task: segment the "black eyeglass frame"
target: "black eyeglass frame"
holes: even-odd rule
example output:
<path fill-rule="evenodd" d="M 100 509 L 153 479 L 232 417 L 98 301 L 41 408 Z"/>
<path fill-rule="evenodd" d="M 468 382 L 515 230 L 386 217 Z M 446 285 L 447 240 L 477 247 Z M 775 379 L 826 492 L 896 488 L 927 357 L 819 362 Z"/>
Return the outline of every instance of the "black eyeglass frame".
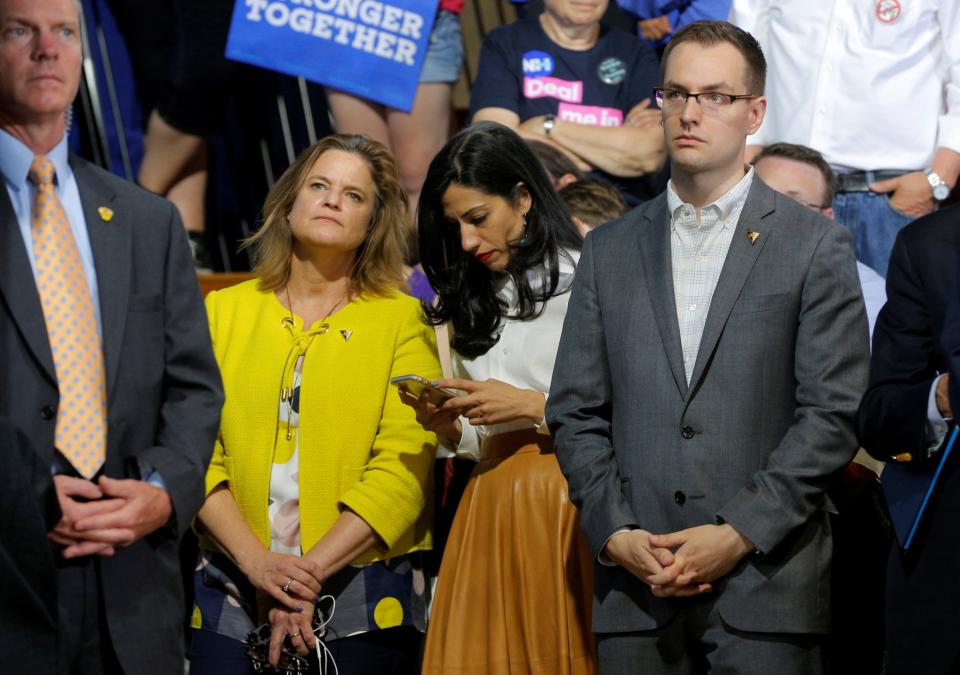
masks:
<path fill-rule="evenodd" d="M 760 98 L 760 95 L 748 94 L 738 95 L 715 91 L 694 93 L 692 92 L 685 92 L 680 89 L 661 87 L 655 87 L 652 91 L 655 99 L 659 108 L 663 110 L 664 92 L 675 92 L 685 96 L 684 103 L 680 106 L 685 105 L 687 100 L 691 97 L 695 99 L 698 105 L 702 107 L 700 96 L 720 95 L 730 100 L 723 106 L 730 105 L 739 100 L 751 100 Z"/>

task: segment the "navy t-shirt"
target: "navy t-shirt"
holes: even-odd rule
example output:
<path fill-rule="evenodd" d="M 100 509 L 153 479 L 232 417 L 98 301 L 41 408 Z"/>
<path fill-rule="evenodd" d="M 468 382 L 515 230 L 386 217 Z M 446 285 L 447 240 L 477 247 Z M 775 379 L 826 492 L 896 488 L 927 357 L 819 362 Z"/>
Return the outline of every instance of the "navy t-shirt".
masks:
<path fill-rule="evenodd" d="M 659 82 L 659 63 L 653 50 L 634 36 L 615 29 L 602 30 L 596 43 L 590 50 L 576 51 L 557 46 L 544 32 L 537 17 L 497 27 L 486 36 L 481 52 L 478 71 L 471 93 L 471 117 L 480 109 L 492 107 L 510 110 L 518 114 L 521 122 L 533 117 L 553 113 L 561 120 L 600 126 L 621 126 L 631 108 L 646 98 L 652 98 L 652 90 Z M 612 182 L 636 201 L 648 199 L 663 189 L 662 181 L 649 177 L 626 179 L 595 171 L 597 175 Z"/>

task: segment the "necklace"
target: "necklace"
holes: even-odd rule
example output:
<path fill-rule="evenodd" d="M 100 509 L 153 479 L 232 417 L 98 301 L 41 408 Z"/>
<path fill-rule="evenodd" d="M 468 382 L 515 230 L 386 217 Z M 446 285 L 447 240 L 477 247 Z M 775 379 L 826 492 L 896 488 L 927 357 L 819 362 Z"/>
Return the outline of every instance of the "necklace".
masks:
<path fill-rule="evenodd" d="M 349 297 L 350 293 L 349 288 L 327 311 L 321 320 L 318 334 L 323 335 L 328 331 L 329 327 L 327 320 L 332 313 L 339 307 L 341 303 Z M 285 293 L 288 305 L 289 319 L 291 329 L 295 326 L 295 322 L 291 296 L 289 292 L 289 286 L 285 284 Z M 284 322 L 288 321 L 285 317 Z"/>
<path fill-rule="evenodd" d="M 290 374 L 290 385 L 286 386 L 281 382 L 280 400 L 282 405 L 286 406 L 286 438 L 289 442 L 293 438 L 292 422 L 295 412 L 295 401 L 306 353 L 317 335 L 323 335 L 328 331 L 329 327 L 327 320 L 340 304 L 349 297 L 349 290 L 335 302 L 325 314 L 318 329 L 306 335 L 302 334 L 298 336 L 295 332 L 295 317 L 291 298 L 288 286 L 284 286 L 288 307 L 289 317 L 284 317 L 282 322 L 291 332 L 294 338 L 294 342 L 288 355 L 283 370 L 285 379 L 292 358 L 293 368 Z"/>

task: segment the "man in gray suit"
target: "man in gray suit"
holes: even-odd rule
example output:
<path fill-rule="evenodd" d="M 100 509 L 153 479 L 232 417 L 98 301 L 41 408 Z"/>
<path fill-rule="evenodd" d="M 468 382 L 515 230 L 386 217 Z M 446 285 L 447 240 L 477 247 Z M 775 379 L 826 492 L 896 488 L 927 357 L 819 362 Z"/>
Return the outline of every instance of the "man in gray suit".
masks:
<path fill-rule="evenodd" d="M 744 163 L 745 140 L 763 122 L 765 62 L 753 37 L 726 22 L 697 22 L 676 33 L 665 51 L 658 97 L 673 176 L 665 193 L 587 236 L 564 327 L 546 414 L 590 546 L 596 555 L 594 624 L 601 670 L 606 673 L 820 673 L 820 637 L 829 630 L 830 505 L 824 491 L 857 450 L 852 421 L 867 378 L 867 326 L 850 235 L 828 219 L 770 190 Z"/>
<path fill-rule="evenodd" d="M 204 476 L 218 427 L 222 390 L 208 335 L 207 324 L 183 228 L 172 204 L 68 154 L 64 117 L 78 90 L 81 62 L 78 3 L 73 0 L 0 0 L 0 169 L 5 183 L 0 195 L 0 414 L 10 418 L 31 442 L 53 480 L 63 517 L 49 535 L 56 554 L 56 576 L 43 582 L 56 589 L 61 673 L 175 673 L 183 670 L 182 624 L 183 600 L 177 546 L 204 498 Z"/>

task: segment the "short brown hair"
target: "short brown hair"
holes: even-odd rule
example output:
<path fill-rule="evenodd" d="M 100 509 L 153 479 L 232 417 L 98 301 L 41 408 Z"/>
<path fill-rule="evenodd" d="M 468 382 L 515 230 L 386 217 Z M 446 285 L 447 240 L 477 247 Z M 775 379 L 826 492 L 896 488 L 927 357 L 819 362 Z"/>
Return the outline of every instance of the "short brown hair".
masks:
<path fill-rule="evenodd" d="M 684 27 L 673 36 L 664 49 L 661 62 L 661 82 L 663 81 L 666 66 L 669 56 L 678 45 L 687 42 L 693 42 L 702 46 L 714 46 L 724 42 L 731 44 L 741 53 L 747 64 L 746 82 L 751 94 L 763 95 L 765 86 L 766 64 L 762 49 L 756 39 L 748 32 L 726 21 L 698 20 Z M 730 92 L 736 94 L 741 92 Z"/>
<path fill-rule="evenodd" d="M 617 218 L 625 213 L 628 209 L 627 205 L 619 191 L 612 184 L 599 180 L 586 179 L 572 182 L 557 192 L 560 197 L 570 216 L 579 220 L 592 229 L 604 223 Z"/>
<path fill-rule="evenodd" d="M 583 180 L 584 174 L 570 158 L 559 149 L 545 142 L 528 139 L 524 139 L 538 159 L 555 185 L 565 175 L 570 174 L 577 180 Z"/>
<path fill-rule="evenodd" d="M 807 164 L 819 170 L 824 179 L 825 185 L 824 203 L 820 205 L 823 209 L 829 207 L 832 203 L 838 187 L 838 180 L 835 173 L 819 151 L 802 145 L 787 143 L 777 143 L 764 147 L 754 158 L 750 164 L 755 165 L 762 159 L 777 157 L 791 160 Z"/>
<path fill-rule="evenodd" d="M 338 150 L 360 156 L 368 165 L 375 190 L 373 214 L 368 234 L 358 250 L 350 281 L 355 291 L 383 294 L 394 288 L 403 287 L 403 263 L 407 248 L 406 206 L 407 200 L 399 179 L 399 171 L 395 160 L 383 145 L 363 135 L 334 134 L 324 138 L 302 152 L 276 183 L 267 195 L 262 212 L 263 224 L 255 234 L 243 242 L 242 248 L 251 247 L 253 251 L 254 271 L 258 275 L 261 289 L 275 291 L 284 287 L 289 279 L 293 246 L 293 237 L 288 217 L 298 194 L 315 162 L 328 150 Z"/>

